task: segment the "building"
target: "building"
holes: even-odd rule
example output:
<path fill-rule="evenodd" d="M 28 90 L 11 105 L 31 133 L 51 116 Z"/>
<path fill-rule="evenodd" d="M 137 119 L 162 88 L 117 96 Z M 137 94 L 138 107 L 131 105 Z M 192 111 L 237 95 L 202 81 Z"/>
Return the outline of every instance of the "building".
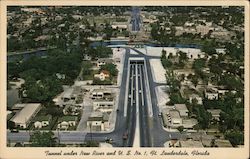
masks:
<path fill-rule="evenodd" d="M 208 112 L 211 113 L 212 117 L 212 119 L 219 121 L 220 121 L 220 113 L 223 111 L 220 109 L 207 109 Z"/>
<path fill-rule="evenodd" d="M 104 100 L 101 99 L 93 101 L 93 109 L 94 111 L 98 110 L 102 112 L 110 112 L 112 111 L 114 106 L 114 102 L 113 99 L 109 100 Z"/>
<path fill-rule="evenodd" d="M 28 103 L 24 104 L 18 104 L 18 107 L 22 107 L 20 111 L 15 114 L 10 120 L 14 122 L 16 126 L 18 126 L 22 128 L 27 128 L 32 119 L 33 119 L 40 110 L 42 106 L 40 103 Z"/>
<path fill-rule="evenodd" d="M 87 129 L 88 127 L 90 131 L 104 131 L 109 129 L 110 125 L 109 120 L 108 122 L 109 118 L 109 115 L 106 113 L 95 111 L 97 112 L 92 112 L 92 113 L 89 117 L 87 121 Z"/>
<path fill-rule="evenodd" d="M 219 95 L 216 89 L 208 88 L 206 89 L 205 90 L 205 97 L 210 100 L 215 100 L 213 99 L 217 100 L 219 96 Z"/>
<path fill-rule="evenodd" d="M 99 58 L 97 61 L 97 67 L 99 68 L 103 65 L 115 62 L 112 60 L 114 59 L 106 58 Z"/>
<path fill-rule="evenodd" d="M 209 26 L 199 25 L 197 26 L 196 27 L 197 33 L 201 33 L 202 37 L 203 36 L 209 33 L 209 31 L 213 31 L 215 29 Z"/>
<path fill-rule="evenodd" d="M 75 126 L 76 126 L 77 118 L 76 116 L 72 116 L 68 115 L 70 116 L 64 116 L 58 119 L 58 123 L 57 128 L 61 130 L 61 129 L 66 130 L 70 127 Z"/>
<path fill-rule="evenodd" d="M 197 104 L 202 105 L 203 104 L 202 97 L 201 97 L 197 94 L 193 94 L 189 96 L 189 103 L 193 103 L 193 100 L 196 100 L 197 102 Z"/>
<path fill-rule="evenodd" d="M 179 111 L 180 116 L 183 117 L 188 117 L 188 114 L 189 112 L 185 104 L 174 104 L 174 108 Z"/>
<path fill-rule="evenodd" d="M 182 126 L 182 117 L 181 119 L 179 112 L 177 110 L 171 109 L 173 110 L 169 110 L 168 112 L 163 111 L 165 112 L 162 113 L 163 125 L 166 127 L 176 128 L 180 126 Z"/>
<path fill-rule="evenodd" d="M 174 75 L 177 76 L 184 75 L 186 77 L 191 74 L 194 75 L 195 75 L 195 73 L 193 69 L 175 69 L 177 70 L 173 70 Z"/>
<path fill-rule="evenodd" d="M 111 25 L 112 29 L 116 29 L 121 30 L 122 29 L 127 30 L 128 29 L 128 25 L 124 24 L 118 24 L 114 25 Z"/>
<path fill-rule="evenodd" d="M 43 127 L 45 127 L 49 125 L 52 118 L 52 116 L 51 115 L 47 115 L 45 116 L 39 116 L 34 119 L 35 123 L 34 121 L 34 127 L 39 129 Z"/>
<path fill-rule="evenodd" d="M 101 80 L 101 81 L 105 81 L 104 80 L 110 77 L 110 75 L 109 71 L 103 70 L 98 74 L 96 74 L 95 73 L 94 78 L 97 78 Z"/>
<path fill-rule="evenodd" d="M 111 90 L 103 89 L 94 89 L 91 94 L 91 98 L 94 99 L 107 99 L 112 97 L 112 93 Z"/>

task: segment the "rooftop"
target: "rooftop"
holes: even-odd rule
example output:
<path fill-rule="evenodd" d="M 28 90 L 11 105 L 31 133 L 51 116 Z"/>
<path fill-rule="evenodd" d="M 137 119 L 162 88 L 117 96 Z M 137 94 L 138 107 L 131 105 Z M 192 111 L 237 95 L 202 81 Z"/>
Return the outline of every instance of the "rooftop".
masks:
<path fill-rule="evenodd" d="M 220 116 L 220 113 L 223 111 L 220 109 L 208 109 L 206 110 L 212 114 L 212 116 Z"/>
<path fill-rule="evenodd" d="M 172 119 L 173 118 L 180 118 L 180 115 L 178 111 L 176 110 L 170 110 L 169 113 Z"/>
<path fill-rule="evenodd" d="M 88 121 L 108 121 L 109 117 L 110 116 L 106 113 L 95 111 L 96 112 L 92 112 L 88 119 Z"/>
<path fill-rule="evenodd" d="M 176 104 L 174 105 L 177 110 L 183 110 L 188 111 L 188 110 L 185 104 Z"/>
<path fill-rule="evenodd" d="M 16 123 L 25 123 L 30 120 L 30 119 L 35 112 L 41 107 L 41 104 L 39 103 L 28 103 L 26 104 L 21 104 L 18 106 L 24 106 L 22 110 L 15 115 L 11 120 Z"/>

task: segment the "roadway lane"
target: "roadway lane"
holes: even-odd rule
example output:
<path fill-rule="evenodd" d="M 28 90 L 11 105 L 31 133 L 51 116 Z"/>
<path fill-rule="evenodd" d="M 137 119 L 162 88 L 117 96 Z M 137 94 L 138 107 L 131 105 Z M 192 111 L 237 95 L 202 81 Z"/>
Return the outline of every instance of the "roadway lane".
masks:
<path fill-rule="evenodd" d="M 145 80 L 148 80 L 145 78 L 144 69 L 144 64 L 140 64 L 139 66 L 138 64 L 138 73 L 139 71 L 138 80 L 139 92 L 140 94 L 139 99 L 140 121 L 140 129 L 141 147 L 151 147 L 151 143 L 150 136 L 148 120 L 149 116 L 148 111 L 148 102 L 146 96 L 146 87 Z"/>

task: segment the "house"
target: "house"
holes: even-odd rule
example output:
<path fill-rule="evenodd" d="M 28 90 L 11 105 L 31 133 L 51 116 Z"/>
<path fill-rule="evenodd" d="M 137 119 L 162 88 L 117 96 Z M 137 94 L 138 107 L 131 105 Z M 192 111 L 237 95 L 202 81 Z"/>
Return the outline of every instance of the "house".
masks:
<path fill-rule="evenodd" d="M 79 111 L 84 107 L 80 105 L 74 105 L 68 104 L 70 105 L 66 105 L 63 110 L 63 114 L 66 115 L 77 115 L 81 112 Z"/>
<path fill-rule="evenodd" d="M 188 114 L 189 112 L 185 104 L 174 104 L 174 108 L 179 111 L 181 117 L 188 117 Z"/>
<path fill-rule="evenodd" d="M 193 132 L 193 128 L 197 123 L 198 125 L 198 123 L 197 119 L 191 118 L 189 119 L 183 119 L 182 122 L 182 126 L 187 130 L 192 130 Z"/>
<path fill-rule="evenodd" d="M 107 99 L 112 97 L 112 93 L 111 90 L 103 89 L 94 89 L 91 94 L 91 98 L 94 99 Z"/>
<path fill-rule="evenodd" d="M 201 97 L 197 94 L 193 94 L 189 96 L 189 103 L 193 103 L 193 100 L 196 100 L 197 102 L 197 104 L 202 105 L 203 104 L 202 97 Z"/>
<path fill-rule="evenodd" d="M 14 122 L 16 126 L 18 126 L 22 128 L 27 128 L 32 119 L 33 119 L 40 110 L 42 106 L 40 103 L 27 103 L 23 104 L 18 104 L 15 106 L 13 107 L 19 107 L 22 109 L 16 113 L 10 120 Z"/>
<path fill-rule="evenodd" d="M 112 29 L 114 29 L 123 30 L 121 29 L 127 30 L 128 26 L 129 25 L 123 24 L 118 24 L 114 25 L 111 25 Z"/>
<path fill-rule="evenodd" d="M 207 99 L 212 100 L 216 99 L 217 100 L 219 96 L 217 89 L 210 88 L 206 88 L 208 89 L 205 89 L 205 96 Z"/>
<path fill-rule="evenodd" d="M 90 61 L 92 59 L 91 56 L 90 56 L 86 54 L 84 54 L 84 56 L 83 60 Z"/>
<path fill-rule="evenodd" d="M 195 73 L 193 69 L 176 69 L 178 70 L 173 70 L 173 72 L 175 76 L 179 76 L 183 74 L 185 77 L 188 77 L 190 74 L 195 75 Z"/>
<path fill-rule="evenodd" d="M 49 125 L 52 118 L 52 116 L 51 115 L 47 115 L 45 116 L 39 116 L 34 119 L 35 123 L 34 121 L 34 127 L 39 129 L 43 127 L 45 127 Z"/>
<path fill-rule="evenodd" d="M 219 121 L 220 121 L 220 113 L 223 111 L 220 109 L 207 109 L 207 111 L 211 113 L 212 117 L 212 119 Z"/>
<path fill-rule="evenodd" d="M 99 58 L 97 61 L 97 67 L 99 68 L 103 65 L 115 62 L 112 60 L 114 59 L 106 58 Z"/>
<path fill-rule="evenodd" d="M 94 78 L 97 78 L 101 80 L 101 81 L 105 81 L 104 80 L 110 77 L 110 75 L 109 71 L 103 70 L 98 74 L 96 74 L 95 73 Z"/>
<path fill-rule="evenodd" d="M 98 110 L 102 112 L 111 112 L 113 109 L 114 105 L 114 101 L 113 99 L 107 100 L 100 99 L 98 100 L 93 101 L 93 109 L 94 111 Z"/>
<path fill-rule="evenodd" d="M 104 131 L 109 129 L 110 125 L 110 124 L 108 120 L 109 120 L 109 115 L 106 113 L 95 111 L 97 112 L 92 112 L 87 121 L 87 127 L 88 127 L 90 131 Z"/>
<path fill-rule="evenodd" d="M 64 116 L 58 119 L 58 123 L 57 128 L 61 130 L 62 129 L 67 130 L 69 127 L 76 126 L 77 118 L 76 116 L 72 116 L 68 115 L 69 116 Z"/>

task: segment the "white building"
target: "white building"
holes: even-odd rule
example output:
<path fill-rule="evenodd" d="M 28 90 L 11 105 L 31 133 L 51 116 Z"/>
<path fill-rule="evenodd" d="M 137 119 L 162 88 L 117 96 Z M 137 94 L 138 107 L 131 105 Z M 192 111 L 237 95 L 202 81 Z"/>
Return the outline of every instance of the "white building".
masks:
<path fill-rule="evenodd" d="M 203 104 L 202 97 L 200 97 L 200 96 L 196 94 L 193 94 L 189 96 L 189 103 L 193 103 L 193 100 L 196 100 L 197 102 L 197 104 L 202 105 Z"/>
<path fill-rule="evenodd" d="M 76 116 L 64 116 L 60 118 L 59 118 L 58 122 L 59 122 L 57 126 L 57 128 L 61 130 L 61 129 L 66 130 L 70 127 L 75 126 L 76 126 L 77 118 Z"/>
<path fill-rule="evenodd" d="M 217 100 L 219 96 L 218 91 L 216 89 L 208 88 L 210 89 L 205 89 L 205 97 L 210 100 L 215 100 L 213 99 Z"/>
<path fill-rule="evenodd" d="M 40 128 L 39 129 L 43 127 L 45 127 L 49 125 L 52 118 L 52 116 L 50 115 L 46 115 L 48 116 L 42 116 L 36 117 L 34 124 L 35 129 L 36 128 Z"/>
<path fill-rule="evenodd" d="M 114 105 L 114 101 L 112 100 L 96 100 L 94 101 L 93 102 L 93 109 L 94 111 L 98 110 L 102 112 L 111 112 L 113 109 Z"/>
<path fill-rule="evenodd" d="M 92 112 L 92 113 L 89 117 L 87 121 L 87 128 L 91 131 L 104 131 L 109 129 L 110 125 L 109 120 L 108 122 L 109 118 L 109 117 L 107 113 L 98 112 L 96 111 L 97 112 Z"/>
<path fill-rule="evenodd" d="M 16 115 L 11 118 L 11 122 L 12 121 L 14 122 L 16 126 L 20 126 L 22 128 L 27 128 L 32 119 L 33 118 L 35 117 L 38 112 L 39 112 L 41 108 L 41 104 L 39 103 L 27 103 L 22 105 L 23 107 L 20 111 L 16 113 Z"/>
<path fill-rule="evenodd" d="M 108 98 L 111 97 L 112 93 L 111 90 L 103 89 L 94 89 L 92 92 L 91 97 L 92 95 L 92 99 L 102 99 L 106 97 Z"/>

